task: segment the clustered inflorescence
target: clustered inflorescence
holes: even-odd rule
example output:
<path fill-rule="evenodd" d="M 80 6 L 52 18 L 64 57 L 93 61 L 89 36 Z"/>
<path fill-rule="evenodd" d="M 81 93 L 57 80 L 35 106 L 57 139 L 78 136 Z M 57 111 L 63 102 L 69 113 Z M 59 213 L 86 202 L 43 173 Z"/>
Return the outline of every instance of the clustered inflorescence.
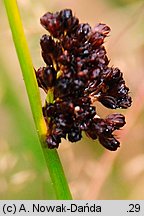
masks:
<path fill-rule="evenodd" d="M 101 144 L 106 148 L 110 150 L 115 151 L 120 145 L 119 141 L 114 137 L 113 132 L 124 126 L 125 122 L 125 117 L 121 114 L 110 114 L 104 119 L 99 117 L 96 112 L 96 107 L 92 105 L 94 101 L 100 101 L 105 107 L 113 109 L 120 108 L 128 108 L 131 104 L 131 97 L 128 95 L 129 89 L 125 84 L 122 73 L 118 68 L 110 67 L 108 56 L 107 58 L 105 47 L 103 46 L 104 40 L 110 31 L 110 29 L 107 25 L 99 23 L 98 25 L 93 28 L 87 23 L 79 23 L 79 20 L 72 13 L 71 9 L 67 9 L 54 13 L 47 12 L 40 20 L 42 26 L 50 33 L 42 36 L 40 40 L 40 43 L 42 51 L 42 56 L 47 66 L 37 69 L 36 74 L 38 84 L 46 93 L 53 92 L 54 101 L 49 102 L 47 100 L 43 108 L 43 114 L 48 127 L 48 132 L 46 138 L 46 142 L 49 148 L 57 148 L 61 142 L 61 138 L 67 139 L 71 142 L 78 142 L 82 137 L 82 131 L 86 133 L 87 136 L 93 139 L 98 139 Z"/>

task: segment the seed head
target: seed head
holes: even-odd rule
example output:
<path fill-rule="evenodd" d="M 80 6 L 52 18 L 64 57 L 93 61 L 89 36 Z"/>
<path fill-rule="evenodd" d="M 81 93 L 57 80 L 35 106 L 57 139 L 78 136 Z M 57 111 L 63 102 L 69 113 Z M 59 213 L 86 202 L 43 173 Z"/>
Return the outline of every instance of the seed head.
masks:
<path fill-rule="evenodd" d="M 68 139 L 71 142 L 76 142 L 82 139 L 82 132 L 85 132 L 87 136 L 94 140 L 98 139 L 103 146 L 109 150 L 114 151 L 120 146 L 120 144 L 113 134 L 114 131 L 119 129 L 125 125 L 125 117 L 121 114 L 112 114 L 103 119 L 97 115 L 96 108 L 93 104 L 94 101 L 98 101 L 106 107 L 111 109 L 122 108 L 126 109 L 131 106 L 132 99 L 129 95 L 129 89 L 126 85 L 122 73 L 119 68 L 109 67 L 109 59 L 107 56 L 106 50 L 103 44 L 110 31 L 110 27 L 102 23 L 97 24 L 93 29 L 88 23 L 79 23 L 78 18 L 73 15 L 72 10 L 68 9 L 64 9 L 59 12 L 53 13 L 49 12 L 43 15 L 40 19 L 42 26 L 48 31 L 48 35 L 44 34 L 40 39 L 40 43 L 43 59 L 47 66 L 38 69 L 36 73 L 38 84 L 46 93 L 50 90 L 52 90 L 54 95 L 54 99 L 53 103 L 46 102 L 43 108 L 43 114 L 49 129 L 46 138 L 46 142 L 49 148 L 58 148 L 62 138 Z"/>

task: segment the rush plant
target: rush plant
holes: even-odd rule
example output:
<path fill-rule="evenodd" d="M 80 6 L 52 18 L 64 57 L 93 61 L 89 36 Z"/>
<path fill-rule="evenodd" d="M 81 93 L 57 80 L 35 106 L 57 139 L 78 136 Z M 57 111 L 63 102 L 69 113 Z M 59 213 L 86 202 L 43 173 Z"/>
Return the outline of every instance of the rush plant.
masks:
<path fill-rule="evenodd" d="M 46 13 L 40 19 L 41 24 L 48 32 L 48 34 L 43 35 L 40 40 L 42 56 L 46 65 L 35 71 L 28 47 L 23 28 L 16 0 L 4 0 L 5 5 L 14 43 L 21 68 L 31 108 L 34 120 L 40 143 L 56 194 L 57 199 L 72 199 L 72 198 L 60 159 L 56 150 L 61 142 L 61 138 L 67 139 L 71 142 L 76 142 L 80 140 L 83 132 L 90 138 L 94 140 L 98 139 L 101 144 L 108 150 L 115 151 L 120 146 L 120 142 L 116 139 L 113 133 L 116 130 L 118 130 L 125 125 L 125 117 L 121 114 L 116 113 L 109 115 L 104 119 L 99 117 L 93 102 L 97 101 L 106 107 L 111 109 L 122 108 L 128 108 L 131 104 L 131 98 L 129 95 L 129 89 L 126 85 L 122 73 L 118 68 L 110 67 L 105 47 L 103 45 L 104 41 L 111 29 L 105 24 L 100 23 L 93 28 L 88 23 L 79 23 L 79 19 L 73 15 L 71 9 L 65 9 L 55 13 Z M 42 107 L 39 90 L 38 86 L 44 90 L 46 94 L 45 105 Z"/>

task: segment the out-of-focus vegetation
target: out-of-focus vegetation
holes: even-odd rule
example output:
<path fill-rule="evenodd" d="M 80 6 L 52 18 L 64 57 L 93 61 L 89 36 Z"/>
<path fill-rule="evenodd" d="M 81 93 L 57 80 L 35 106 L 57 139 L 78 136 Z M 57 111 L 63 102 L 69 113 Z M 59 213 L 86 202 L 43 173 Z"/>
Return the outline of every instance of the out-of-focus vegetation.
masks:
<path fill-rule="evenodd" d="M 144 17 L 144 5 L 143 1 L 130 0 L 124 1 L 120 0 L 114 1 L 112 0 L 106 1 L 91 0 L 87 1 L 77 0 L 71 1 L 63 0 L 43 1 L 27 0 L 17 0 L 20 10 L 26 35 L 30 49 L 34 65 L 37 68 L 44 65 L 40 53 L 39 38 L 46 33 L 39 23 L 39 19 L 46 11 L 54 11 L 66 8 L 71 8 L 80 19 L 81 22 L 88 22 L 93 26 L 98 22 L 103 22 L 109 25 L 112 30 L 110 36 L 106 40 L 105 45 L 107 49 L 108 55 L 111 60 L 110 64 L 118 67 L 124 72 L 124 76 L 130 89 L 133 100 L 132 107 L 125 111 L 118 110 L 126 115 L 127 125 L 117 135 L 121 141 L 121 148 L 116 152 L 107 152 L 99 143 L 91 141 L 86 137 L 80 142 L 75 144 L 71 144 L 64 141 L 61 145 L 58 151 L 62 160 L 66 175 L 68 179 L 71 190 L 75 199 L 144 199 L 144 134 L 143 132 L 144 124 L 144 27 L 143 23 Z M 23 80 L 14 47 L 4 7 L 0 1 L 0 15 L 2 20 L 0 30 L 0 45 L 1 49 L 0 54 L 0 199 L 53 199 L 55 198 L 52 186 L 45 164 L 42 153 L 38 144 L 38 140 L 32 118 Z M 98 114 L 103 117 L 113 111 L 103 108 L 98 104 L 96 104 Z"/>

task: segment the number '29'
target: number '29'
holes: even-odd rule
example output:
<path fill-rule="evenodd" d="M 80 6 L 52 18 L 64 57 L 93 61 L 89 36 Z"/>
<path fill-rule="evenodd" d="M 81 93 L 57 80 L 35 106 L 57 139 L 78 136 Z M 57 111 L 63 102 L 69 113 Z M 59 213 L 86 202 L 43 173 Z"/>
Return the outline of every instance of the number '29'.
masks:
<path fill-rule="evenodd" d="M 130 209 L 129 210 L 128 212 L 140 212 L 140 205 L 138 204 L 129 204 Z"/>

